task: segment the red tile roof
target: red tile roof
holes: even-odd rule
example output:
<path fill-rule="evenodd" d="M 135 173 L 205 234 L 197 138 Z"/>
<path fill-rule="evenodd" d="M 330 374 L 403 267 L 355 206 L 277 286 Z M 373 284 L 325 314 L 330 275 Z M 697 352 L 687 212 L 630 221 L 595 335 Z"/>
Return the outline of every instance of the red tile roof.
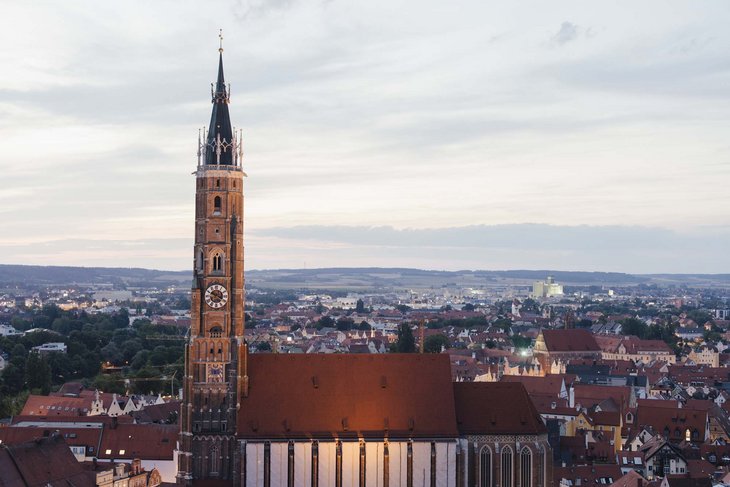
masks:
<path fill-rule="evenodd" d="M 94 449 L 86 452 L 95 455 L 101 440 L 102 432 L 102 428 L 82 428 L 70 426 L 66 428 L 31 426 L 26 427 L 12 426 L 4 428 L 0 428 L 0 443 L 5 444 L 17 444 L 47 437 L 55 433 L 64 438 L 66 442 L 69 446 L 81 446 Z"/>
<path fill-rule="evenodd" d="M 12 445 L 6 445 L 0 446 L 0 485 L 4 486 L 51 487 L 67 487 L 71 485 L 78 487 L 95 487 L 95 477 L 93 472 L 86 471 L 76 459 L 61 436 L 53 436 L 48 438 Z"/>
<path fill-rule="evenodd" d="M 601 350 L 594 337 L 589 331 L 582 329 L 556 329 L 552 330 L 543 330 L 542 332 L 548 352 L 578 352 L 582 351 L 591 352 L 600 352 Z"/>
<path fill-rule="evenodd" d="M 615 403 L 622 415 L 627 411 L 630 405 L 631 387 L 625 386 L 609 386 L 574 383 L 575 404 L 588 408 L 596 405 L 609 398 Z"/>
<path fill-rule="evenodd" d="M 78 417 L 87 414 L 91 406 L 91 401 L 85 398 L 77 397 L 51 396 L 30 395 L 27 400 L 21 413 L 22 415 L 45 416 L 73 416 Z"/>
<path fill-rule="evenodd" d="M 238 419 L 238 434 L 245 438 L 283 438 L 349 436 L 382 436 L 385 429 L 391 437 L 452 437 L 458 434 L 456 422 L 449 358 L 447 354 L 387 354 L 379 355 L 335 354 L 331 355 L 313 354 L 308 355 L 252 354 L 249 358 L 250 389 L 248 397 L 242 398 Z"/>
<path fill-rule="evenodd" d="M 600 479 L 605 479 L 613 483 L 623 476 L 618 465 L 612 464 L 595 464 L 590 465 L 567 467 L 554 467 L 553 476 L 555 480 L 554 485 L 559 485 L 561 479 L 565 478 L 572 481 L 572 485 L 592 485 L 601 484 Z M 580 481 L 575 480 L 580 479 Z"/>
<path fill-rule="evenodd" d="M 643 404 L 637 408 L 637 416 L 635 424 L 642 426 L 650 426 L 657 434 L 664 434 L 666 429 L 669 433 L 669 439 L 676 441 L 680 441 L 685 439 L 686 430 L 689 429 L 691 433 L 696 430 L 699 436 L 698 440 L 692 440 L 702 443 L 705 439 L 706 427 L 708 419 L 708 415 L 707 411 L 686 408 L 676 409 L 661 407 L 655 407 Z"/>
<path fill-rule="evenodd" d="M 564 382 L 566 387 L 566 392 L 571 383 L 575 380 L 576 376 L 572 374 L 551 374 L 544 377 L 516 376 L 506 375 L 501 378 L 501 382 L 519 382 L 523 384 L 530 395 L 536 394 L 551 395 L 557 398 L 560 393 Z"/>
<path fill-rule="evenodd" d="M 537 411 L 531 401 L 523 385 L 515 382 L 488 383 L 484 382 L 460 382 L 453 384 L 458 429 L 461 434 L 529 434 L 533 435 L 545 433 L 546 429 Z"/>
<path fill-rule="evenodd" d="M 119 424 L 115 428 L 105 427 L 102 437 L 101 446 L 98 453 L 98 459 L 131 459 L 138 458 L 142 460 L 172 460 L 178 439 L 179 426 L 175 425 L 149 424 Z"/>

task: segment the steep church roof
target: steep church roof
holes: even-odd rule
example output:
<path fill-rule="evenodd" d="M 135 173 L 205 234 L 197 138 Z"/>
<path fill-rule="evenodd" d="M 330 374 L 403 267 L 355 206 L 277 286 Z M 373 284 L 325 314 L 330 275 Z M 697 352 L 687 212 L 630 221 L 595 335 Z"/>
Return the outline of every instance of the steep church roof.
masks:
<path fill-rule="evenodd" d="M 300 438 L 395 437 L 453 437 L 458 435 L 448 354 L 390 354 L 376 355 L 340 354 L 327 355 L 321 354 L 289 355 L 277 354 L 250 354 L 247 370 L 250 378 L 249 396 L 242 399 L 238 417 L 238 435 L 245 438 Z"/>
<path fill-rule="evenodd" d="M 457 382 L 453 384 L 458 428 L 461 434 L 528 434 L 532 435 L 541 434 L 547 431 L 524 386 L 518 382 L 500 382 L 496 383 L 480 382 Z"/>

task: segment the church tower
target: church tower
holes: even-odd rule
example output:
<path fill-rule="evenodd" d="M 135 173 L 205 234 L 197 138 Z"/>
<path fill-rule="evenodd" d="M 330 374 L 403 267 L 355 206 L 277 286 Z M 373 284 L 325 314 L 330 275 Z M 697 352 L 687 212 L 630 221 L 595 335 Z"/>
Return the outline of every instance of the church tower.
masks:
<path fill-rule="evenodd" d="M 236 448 L 236 418 L 241 396 L 247 394 L 248 380 L 246 368 L 247 352 L 244 335 L 243 182 L 241 135 L 232 129 L 229 113 L 230 88 L 225 85 L 221 42 L 217 80 L 211 90 L 213 108 L 209 127 L 198 136 L 198 163 L 196 172 L 195 227 L 190 335 L 186 347 L 182 405 L 180 419 L 181 430 L 178 481 L 179 485 L 192 485 L 194 479 L 220 479 L 238 485 L 234 472 L 238 471 Z"/>

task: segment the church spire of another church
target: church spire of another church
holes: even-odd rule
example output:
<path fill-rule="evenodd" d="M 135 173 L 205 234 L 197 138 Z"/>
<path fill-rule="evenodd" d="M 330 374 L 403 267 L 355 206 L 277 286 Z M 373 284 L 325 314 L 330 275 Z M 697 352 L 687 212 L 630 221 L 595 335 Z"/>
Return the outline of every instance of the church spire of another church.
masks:
<path fill-rule="evenodd" d="M 223 50 L 222 43 L 223 37 L 222 32 L 218 35 L 220 40 L 218 73 L 215 85 L 211 87 L 211 96 L 213 105 L 210 124 L 207 134 L 205 156 L 205 164 L 224 165 L 234 165 L 236 147 L 228 107 L 230 100 L 230 89 L 226 87 L 224 75 L 222 54 Z"/>

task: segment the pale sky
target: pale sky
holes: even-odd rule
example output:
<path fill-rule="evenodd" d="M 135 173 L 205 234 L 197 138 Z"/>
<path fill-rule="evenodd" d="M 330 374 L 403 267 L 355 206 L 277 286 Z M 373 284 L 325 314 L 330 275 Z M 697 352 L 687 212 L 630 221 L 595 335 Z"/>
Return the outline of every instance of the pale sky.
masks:
<path fill-rule="evenodd" d="M 726 1 L 556 2 L 269 0 L 229 2 L 120 1 L 0 2 L 0 263 L 143 267 L 181 270 L 192 266 L 193 204 L 197 133 L 210 119 L 210 83 L 216 75 L 218 28 L 223 28 L 225 77 L 232 87 L 231 118 L 244 131 L 246 184 L 246 268 L 392 266 L 437 269 L 534 269 L 730 273 L 730 4 Z"/>

